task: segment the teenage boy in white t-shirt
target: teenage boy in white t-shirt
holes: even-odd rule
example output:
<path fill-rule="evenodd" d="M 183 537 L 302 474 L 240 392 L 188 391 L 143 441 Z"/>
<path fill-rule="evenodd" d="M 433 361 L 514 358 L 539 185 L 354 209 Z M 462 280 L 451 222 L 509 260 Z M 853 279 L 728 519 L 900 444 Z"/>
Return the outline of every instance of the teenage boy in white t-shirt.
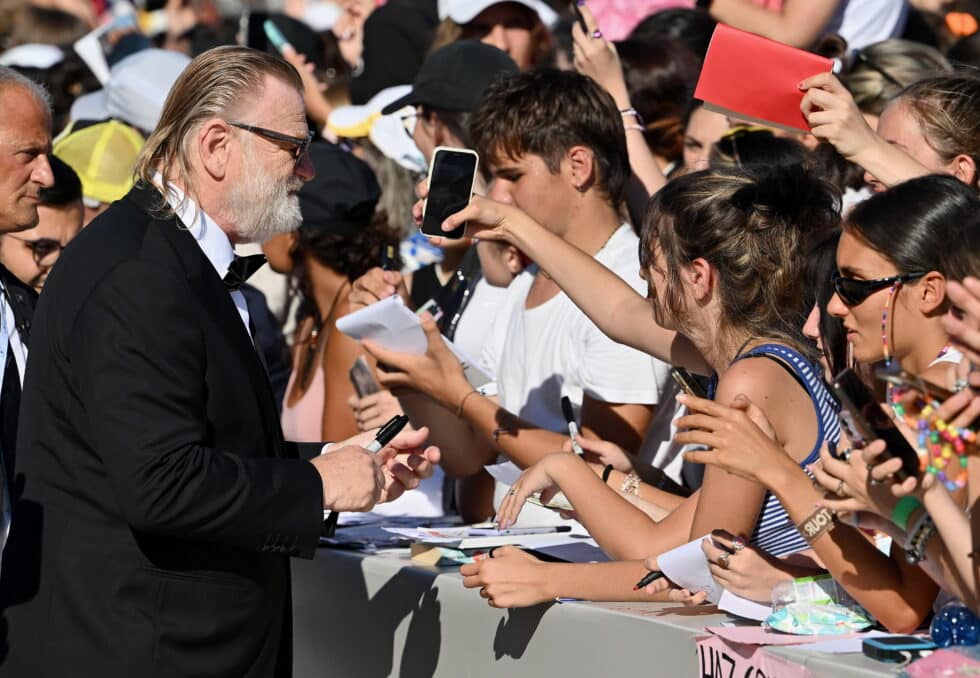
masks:
<path fill-rule="evenodd" d="M 582 430 L 631 450 L 637 450 L 668 372 L 667 366 L 649 356 L 610 340 L 574 305 L 552 280 L 533 266 L 510 285 L 503 310 L 498 313 L 483 360 L 496 371 L 499 397 L 495 399 L 474 391 L 464 377 L 458 362 L 441 343 L 431 323 L 426 323 L 431 340 L 426 356 L 396 355 L 367 342 L 366 346 L 380 361 L 400 370 L 382 377 L 389 384 L 416 388 L 468 422 L 483 444 L 455 447 L 466 452 L 466 459 L 447 459 L 458 475 L 461 469 L 474 473 L 502 452 L 522 468 L 561 448 L 569 436 L 561 407 L 561 396 L 569 396 Z M 620 211 L 630 173 L 621 115 L 609 95 L 587 77 L 569 71 L 541 70 L 508 77 L 491 86 L 472 120 L 471 132 L 482 162 L 493 177 L 489 198 L 514 205 L 567 241 L 589 253 L 645 294 L 646 286 L 639 276 L 638 239 L 630 226 L 621 222 Z"/>

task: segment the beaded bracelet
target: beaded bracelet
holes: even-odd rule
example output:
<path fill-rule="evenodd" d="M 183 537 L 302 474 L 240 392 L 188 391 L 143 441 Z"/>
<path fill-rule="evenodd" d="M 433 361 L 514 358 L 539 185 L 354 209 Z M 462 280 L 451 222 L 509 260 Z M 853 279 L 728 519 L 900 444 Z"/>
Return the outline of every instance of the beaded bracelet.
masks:
<path fill-rule="evenodd" d="M 924 518 L 917 521 L 916 527 L 906 539 L 904 546 L 906 553 L 906 558 L 907 562 L 914 565 L 925 559 L 925 553 L 928 542 L 934 533 L 936 528 L 931 518 L 928 514 L 924 514 Z"/>

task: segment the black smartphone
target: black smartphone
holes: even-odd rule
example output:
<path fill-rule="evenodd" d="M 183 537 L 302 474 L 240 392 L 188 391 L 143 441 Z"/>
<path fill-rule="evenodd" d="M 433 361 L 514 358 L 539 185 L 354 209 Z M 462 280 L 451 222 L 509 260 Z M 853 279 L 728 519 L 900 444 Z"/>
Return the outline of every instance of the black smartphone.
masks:
<path fill-rule="evenodd" d="M 355 391 L 360 398 L 379 392 L 380 388 L 375 380 L 370 367 L 363 357 L 358 357 L 350 369 L 349 376 Z"/>
<path fill-rule="evenodd" d="M 442 232 L 441 225 L 445 219 L 459 212 L 468 205 L 471 197 L 479 159 L 477 153 L 468 149 L 437 147 L 434 151 L 430 165 L 428 180 L 428 193 L 423 210 L 423 219 L 420 230 L 424 235 L 443 237 L 449 239 L 461 239 L 465 233 L 465 223 L 449 232 Z"/>
<path fill-rule="evenodd" d="M 269 13 L 265 11 L 250 11 L 247 16 L 246 22 L 245 39 L 245 46 L 265 52 L 269 41 L 268 36 L 264 28 L 264 24 L 269 18 Z"/>
<path fill-rule="evenodd" d="M 675 367 L 671 369 L 671 376 L 680 388 L 689 395 L 701 398 L 707 398 L 707 391 L 702 382 L 698 378 L 683 367 Z"/>
<path fill-rule="evenodd" d="M 841 405 L 840 421 L 855 447 L 861 448 L 879 438 L 885 442 L 886 448 L 883 458 L 899 457 L 902 461 L 902 467 L 895 474 L 895 478 L 900 482 L 911 476 L 916 478 L 920 472 L 920 464 L 918 454 L 875 399 L 871 390 L 859 377 L 856 372 L 848 368 L 839 373 L 834 379 L 831 385 L 834 393 Z"/>

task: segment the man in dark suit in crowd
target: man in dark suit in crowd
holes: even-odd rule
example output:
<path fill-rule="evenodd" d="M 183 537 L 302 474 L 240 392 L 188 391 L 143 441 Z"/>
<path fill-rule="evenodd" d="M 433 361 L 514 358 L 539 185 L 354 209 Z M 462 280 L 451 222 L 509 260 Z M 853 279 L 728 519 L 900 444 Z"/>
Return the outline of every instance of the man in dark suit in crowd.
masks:
<path fill-rule="evenodd" d="M 50 151 L 51 108 L 48 94 L 40 86 L 9 68 L 0 66 L 0 233 L 10 233 L 30 229 L 37 225 L 40 189 L 53 186 L 53 174 L 48 158 Z M 31 320 L 37 296 L 33 289 L 19 280 L 4 266 L 0 265 L 0 395 L 0 485 L 2 513 L 0 520 L 0 551 L 5 551 L 10 522 L 19 491 L 14 472 L 19 410 Z"/>
<path fill-rule="evenodd" d="M 66 249 L 47 281 L 35 316 L 31 360 L 24 388 L 18 468 L 25 476 L 24 499 L 38 506 L 39 524 L 12 526 L 37 533 L 35 594 L 24 604 L 8 608 L 9 652 L 0 676 L 198 676 L 247 677 L 291 675 L 289 556 L 312 557 L 322 528 L 323 510 L 364 510 L 395 497 L 431 473 L 439 451 L 421 448 L 426 432 L 408 434 L 375 455 L 356 444 L 370 442 L 370 434 L 329 450 L 284 443 L 269 383 L 252 340 L 248 310 L 239 288 L 256 262 L 234 257 L 233 243 L 261 240 L 299 227 L 298 189 L 312 175 L 301 81 L 293 68 L 278 58 L 248 48 L 226 47 L 208 51 L 190 64 L 172 88 L 159 123 L 137 164 L 138 185 L 86 228 Z"/>

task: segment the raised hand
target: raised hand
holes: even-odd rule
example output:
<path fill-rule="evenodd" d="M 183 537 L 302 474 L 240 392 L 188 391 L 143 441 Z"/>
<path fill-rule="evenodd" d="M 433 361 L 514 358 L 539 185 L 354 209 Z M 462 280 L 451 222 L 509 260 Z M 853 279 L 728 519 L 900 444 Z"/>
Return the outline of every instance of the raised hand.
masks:
<path fill-rule="evenodd" d="M 410 387 L 422 392 L 455 412 L 462 396 L 472 390 L 467 381 L 460 362 L 447 346 L 430 313 L 423 313 L 420 319 L 427 341 L 427 352 L 422 355 L 394 352 L 368 340 L 362 342 L 363 347 L 381 364 L 396 371 L 379 372 L 378 379 L 386 388 Z"/>

